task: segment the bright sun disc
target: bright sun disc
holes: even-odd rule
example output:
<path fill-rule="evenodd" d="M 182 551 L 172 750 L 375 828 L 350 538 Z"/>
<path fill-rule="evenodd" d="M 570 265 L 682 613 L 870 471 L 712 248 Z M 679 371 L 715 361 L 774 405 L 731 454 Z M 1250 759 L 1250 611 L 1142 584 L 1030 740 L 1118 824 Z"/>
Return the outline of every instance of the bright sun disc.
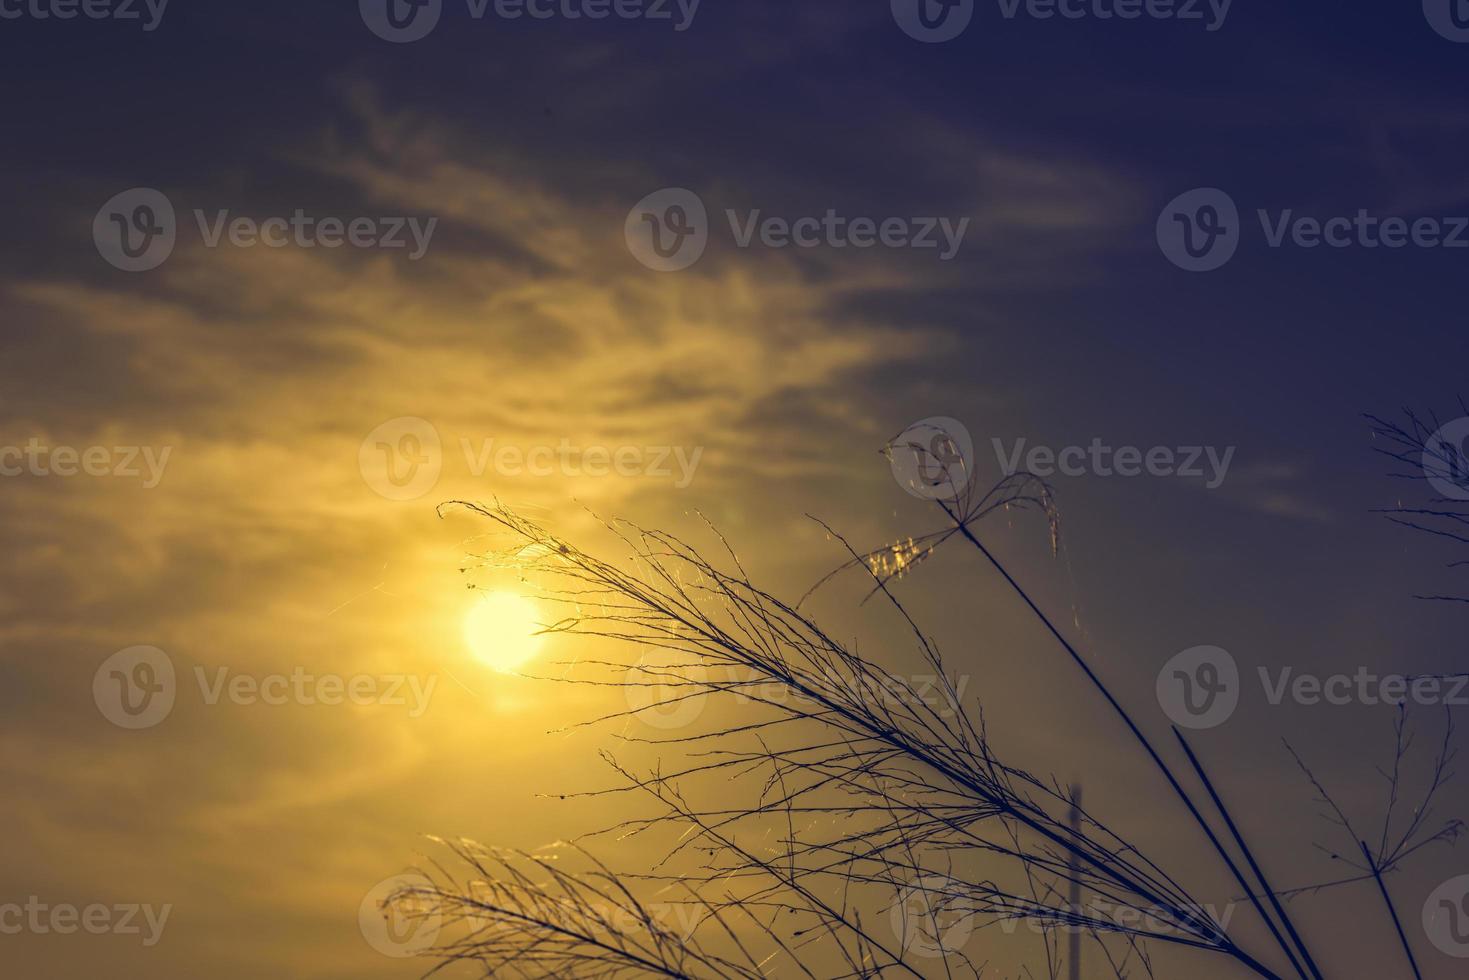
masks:
<path fill-rule="evenodd" d="M 542 616 L 537 606 L 527 598 L 514 593 L 493 592 L 484 595 L 467 614 L 464 626 L 465 638 L 470 649 L 481 662 L 501 672 L 512 672 L 533 658 L 543 644 L 544 637 L 536 635 L 541 628 Z"/>

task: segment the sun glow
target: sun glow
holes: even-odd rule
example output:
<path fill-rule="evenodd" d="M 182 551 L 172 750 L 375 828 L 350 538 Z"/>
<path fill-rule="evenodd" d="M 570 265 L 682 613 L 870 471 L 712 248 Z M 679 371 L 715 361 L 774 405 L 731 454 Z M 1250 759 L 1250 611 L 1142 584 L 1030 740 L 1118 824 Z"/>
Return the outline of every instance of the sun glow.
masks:
<path fill-rule="evenodd" d="M 478 660 L 498 671 L 513 672 L 535 657 L 544 642 L 544 637 L 537 635 L 544 618 L 535 603 L 521 595 L 508 592 L 492 592 L 486 594 L 474 605 L 465 618 L 464 633 L 467 644 Z"/>

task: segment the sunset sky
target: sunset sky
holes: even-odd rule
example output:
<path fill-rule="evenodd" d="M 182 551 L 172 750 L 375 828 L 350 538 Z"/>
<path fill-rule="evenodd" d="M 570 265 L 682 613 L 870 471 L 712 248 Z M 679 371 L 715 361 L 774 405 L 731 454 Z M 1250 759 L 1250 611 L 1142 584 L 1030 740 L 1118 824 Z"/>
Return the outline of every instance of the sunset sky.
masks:
<path fill-rule="evenodd" d="M 607 783 L 608 729 L 564 729 L 617 708 L 618 695 L 516 676 L 606 652 L 585 638 L 525 639 L 522 584 L 509 572 L 462 572 L 490 528 L 443 501 L 502 501 L 591 550 L 617 551 L 599 518 L 625 517 L 709 544 L 708 517 L 767 589 L 794 599 L 846 557 L 813 516 L 864 548 L 940 526 L 943 516 L 902 488 L 882 448 L 918 419 L 958 419 L 972 437 L 975 481 L 992 484 L 1015 453 L 1076 447 L 1198 448 L 1203 475 L 1055 475 L 1060 551 L 1036 516 L 1002 516 L 980 531 L 1152 734 L 1172 740 L 1155 682 L 1172 657 L 1201 645 L 1227 649 L 1245 675 L 1237 713 L 1192 737 L 1282 888 L 1339 878 L 1336 836 L 1281 741 L 1286 738 L 1375 834 L 1394 714 L 1382 705 L 1272 704 L 1256 673 L 1421 675 L 1465 669 L 1466 605 L 1413 599 L 1465 589 L 1452 544 L 1397 528 L 1372 510 L 1428 500 L 1432 488 L 1377 454 L 1364 413 L 1464 412 L 1464 250 L 1272 245 L 1257 216 L 1469 216 L 1469 46 L 1439 36 L 1418 5 L 1234 2 L 1215 31 L 1205 21 L 1036 18 L 981 1 L 962 36 L 927 44 L 906 35 L 886 0 L 703 0 L 690 21 L 641 19 L 479 18 L 450 0 L 432 34 L 408 44 L 381 39 L 352 3 L 174 3 L 149 31 L 139 21 L 0 18 L 7 233 L 0 243 L 0 447 L 107 451 L 0 479 L 0 778 L 0 902 L 171 907 L 156 945 L 137 935 L 0 934 L 0 975 L 25 977 L 383 980 L 421 976 L 425 963 L 385 956 L 363 937 L 358 911 L 375 886 L 437 854 L 427 834 L 535 849 L 614 822 L 611 805 L 554 798 Z M 1028 766 L 1087 786 L 1088 804 L 1169 858 L 1220 904 L 1231 886 L 1199 863 L 1163 785 L 1135 763 L 1124 732 L 978 555 L 952 550 L 899 584 L 1004 745 Z M 1361 885 L 1298 901 L 1331 980 L 1407 977 L 1376 892 Z M 1160 213 L 1193 188 L 1222 189 L 1243 216 L 1237 254 L 1215 272 L 1183 271 L 1159 247 Z M 762 218 L 933 219 L 936 248 L 740 245 L 754 211 Z M 707 250 L 687 269 L 658 272 L 628 236 L 640 203 L 670 188 L 693 193 L 706 208 Z M 173 251 L 148 272 L 116 268 L 93 235 L 137 188 L 158 191 L 177 213 Z M 163 720 L 131 730 L 102 711 L 113 656 L 140 646 L 161 650 L 177 673 L 176 702 Z M 1433 891 L 1469 869 L 1465 846 L 1426 851 L 1390 881 L 1426 977 L 1449 980 L 1465 968 L 1426 937 L 1419 912 Z M 294 216 L 401 227 L 405 248 L 244 245 L 227 222 Z M 302 675 L 370 679 L 339 704 L 231 696 L 228 684 Z M 840 584 L 817 607 L 834 636 L 882 643 L 891 617 Z M 1233 966 L 1166 952 L 1160 978 L 1236 980 Z M 1469 785 L 1461 775 L 1441 800 L 1439 817 L 1469 816 Z M 1440 711 L 1418 711 L 1420 764 L 1444 726 Z M 1018 976 L 1020 952 L 1003 942 L 991 959 L 995 977 Z M 475 613 L 482 589 L 501 595 L 493 615 Z"/>

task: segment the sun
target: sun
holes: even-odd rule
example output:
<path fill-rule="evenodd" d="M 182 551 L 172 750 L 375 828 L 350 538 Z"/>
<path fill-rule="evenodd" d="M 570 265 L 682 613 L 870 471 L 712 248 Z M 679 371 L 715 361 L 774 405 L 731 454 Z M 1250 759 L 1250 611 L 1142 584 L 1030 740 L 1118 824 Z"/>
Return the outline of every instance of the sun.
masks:
<path fill-rule="evenodd" d="M 498 671 L 513 672 L 535 657 L 543 644 L 545 638 L 537 635 L 544 617 L 535 603 L 523 596 L 508 592 L 490 592 L 483 595 L 465 616 L 464 633 L 467 644 L 477 659 Z"/>

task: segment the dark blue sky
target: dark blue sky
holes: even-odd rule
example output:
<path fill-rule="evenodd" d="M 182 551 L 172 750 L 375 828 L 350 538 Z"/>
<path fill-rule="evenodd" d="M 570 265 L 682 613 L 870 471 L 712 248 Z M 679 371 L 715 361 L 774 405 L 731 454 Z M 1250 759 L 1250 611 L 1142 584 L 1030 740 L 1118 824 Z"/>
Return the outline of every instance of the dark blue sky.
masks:
<path fill-rule="evenodd" d="M 900 30 L 886 0 L 703 0 L 687 31 L 652 20 L 476 20 L 455 0 L 423 41 L 393 45 L 371 33 L 353 3 L 171 3 L 155 31 L 124 21 L 0 19 L 5 109 L 0 154 L 10 228 L 0 245 L 0 442 L 174 445 L 176 477 L 147 492 L 28 478 L 0 481 L 0 523 L 18 558 L 4 575 L 0 773 L 109 855 L 95 877 L 68 868 L 67 840 L 40 833 L 35 812 L 0 819 L 0 832 L 32 845 L 0 861 L 0 883 L 67 894 L 108 891 L 101 868 L 180 906 L 179 923 L 159 952 L 29 944 L 20 960 L 79 969 L 118 955 L 146 976 L 406 976 L 401 963 L 364 954 L 352 923 L 358 877 L 392 872 L 422 832 L 500 835 L 536 847 L 548 817 L 488 792 L 454 800 L 461 784 L 531 786 L 568 747 L 518 748 L 459 771 L 437 759 L 442 741 L 556 727 L 516 715 L 519 692 L 470 724 L 449 705 L 439 727 L 394 729 L 318 712 L 282 725 L 250 713 L 187 711 L 145 748 L 103 724 L 86 695 L 92 671 L 114 649 L 155 642 L 183 663 L 290 666 L 351 655 L 441 666 L 433 651 L 457 644 L 456 551 L 477 529 L 432 516 L 438 498 L 502 493 L 585 528 L 576 500 L 663 524 L 709 512 L 775 580 L 798 593 L 834 562 L 800 518 L 816 513 L 868 545 L 922 528 L 932 515 L 895 489 L 877 450 L 916 418 L 957 417 L 972 433 L 978 477 L 997 478 L 994 444 L 1236 447 L 1219 488 L 1180 478 L 1058 477 L 1065 550 L 1053 561 L 1036 526 L 995 527 L 996 546 L 1099 659 L 1130 705 L 1166 734 L 1152 685 L 1174 653 L 1207 643 L 1229 648 L 1246 670 L 1433 672 L 1463 669 L 1464 608 L 1410 598 L 1455 589 L 1452 546 L 1394 528 L 1372 509 L 1428 499 L 1426 483 L 1389 480 L 1362 413 L 1457 412 L 1469 350 L 1462 318 L 1469 248 L 1270 247 L 1259 217 L 1469 217 L 1469 45 L 1440 36 L 1419 4 L 1234 1 L 1224 22 L 1004 17 L 999 0 L 979 0 L 969 28 L 946 43 L 922 44 Z M 1095 782 L 1116 763 L 1094 708 L 983 570 L 956 560 L 914 586 L 960 666 L 992 684 L 1018 745 Z M 1269 852 L 1291 885 L 1334 874 L 1308 847 L 1325 832 L 1278 739 L 1299 739 L 1369 814 L 1379 798 L 1370 765 L 1390 750 L 1390 711 L 1270 705 L 1256 691 L 1233 723 L 1200 736 L 1257 830 L 1282 813 Z M 431 419 L 444 438 L 706 447 L 700 479 L 674 495 L 662 484 L 451 480 L 412 506 L 368 494 L 353 459 L 375 425 L 400 417 Z M 438 220 L 430 254 L 204 248 L 192 210 L 244 215 L 411 215 Z M 723 213 L 969 220 L 953 261 L 917 249 L 739 249 Z M 161 190 L 179 211 L 179 252 L 157 273 L 123 273 L 100 258 L 91 227 L 102 203 L 136 186 Z M 636 263 L 622 234 L 630 207 L 661 188 L 690 188 L 709 208 L 711 243 L 691 272 L 655 273 Z M 1165 205 L 1194 188 L 1219 188 L 1239 210 L 1238 251 L 1221 269 L 1188 273 L 1168 260 L 1155 235 Z M 1423 896 L 1469 865 L 1464 849 L 1439 852 L 1396 879 L 1430 977 L 1458 975 L 1416 926 Z M 1332 950 L 1336 978 L 1401 969 L 1366 895 L 1345 902 L 1372 931 Z M 1177 844 L 1130 776 L 1119 776 L 1113 801 L 1166 848 Z M 289 908 L 274 908 L 241 841 L 294 870 Z M 119 858 L 158 832 L 172 842 L 161 867 Z M 95 814 L 122 798 L 139 824 L 97 832 Z M 263 952 L 232 953 L 240 918 L 260 922 Z M 1307 920 L 1321 937 L 1345 931 L 1331 899 Z M 976 634 L 1004 649 L 998 666 L 970 646 Z"/>

